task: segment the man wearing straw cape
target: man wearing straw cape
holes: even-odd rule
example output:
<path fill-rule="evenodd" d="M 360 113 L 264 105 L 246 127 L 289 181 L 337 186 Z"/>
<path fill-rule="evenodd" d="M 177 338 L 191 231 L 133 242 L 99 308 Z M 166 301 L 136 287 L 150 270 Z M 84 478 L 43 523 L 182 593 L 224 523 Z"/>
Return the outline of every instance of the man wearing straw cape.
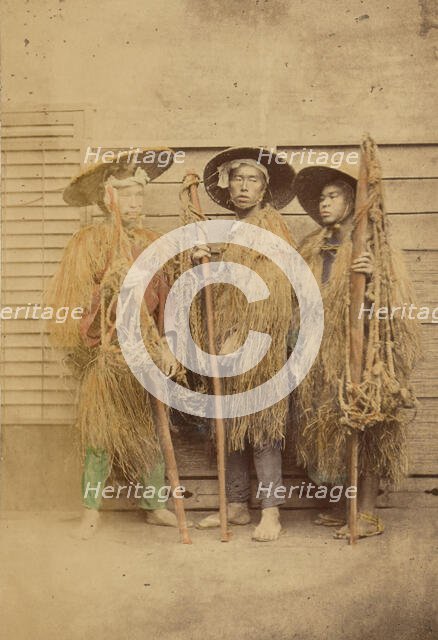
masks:
<path fill-rule="evenodd" d="M 153 400 L 132 374 L 121 353 L 115 328 L 117 299 L 124 279 L 133 262 L 158 236 L 144 227 L 144 191 L 149 181 L 163 173 L 172 164 L 173 152 L 168 149 L 137 152 L 134 164 L 128 154 L 118 155 L 116 160 L 93 165 L 72 181 L 62 195 L 69 205 L 80 206 L 97 204 L 105 216 L 104 222 L 89 225 L 75 234 L 65 249 L 59 268 L 51 282 L 47 301 L 54 306 L 79 306 L 85 309 L 81 321 L 67 320 L 65 324 L 51 323 L 50 330 L 52 343 L 67 352 L 67 360 L 80 382 L 78 415 L 77 419 L 84 451 L 84 466 L 82 482 L 84 511 L 79 534 L 85 539 L 96 532 L 103 489 L 115 462 L 129 482 L 141 485 L 139 504 L 146 514 L 146 521 L 151 524 L 177 527 L 176 515 L 167 509 L 159 491 L 165 484 L 165 470 L 155 426 L 156 418 Z M 141 315 L 142 334 L 147 349 L 163 372 L 170 377 L 180 374 L 180 366 L 174 358 L 157 328 L 159 310 L 168 290 L 165 272 L 158 272 L 145 291 Z"/>
<path fill-rule="evenodd" d="M 219 351 L 222 356 L 236 352 L 244 342 L 250 330 L 270 335 L 273 340 L 266 354 L 258 364 L 239 376 L 228 377 L 222 380 L 224 394 L 239 393 L 258 386 L 275 375 L 287 360 L 287 339 L 292 313 L 292 292 L 290 283 L 280 269 L 265 256 L 239 245 L 238 232 L 234 245 L 231 231 L 230 243 L 225 246 L 220 259 L 225 263 L 238 263 L 257 273 L 270 290 L 267 299 L 246 305 L 244 296 L 238 288 L 228 285 L 215 285 L 214 312 Z M 226 485 L 228 504 L 228 522 L 243 526 L 251 521 L 248 505 L 250 494 L 250 462 L 253 457 L 262 500 L 262 512 L 261 519 L 252 536 L 256 541 L 272 541 L 279 537 L 281 530 L 279 506 L 285 501 L 276 495 L 276 488 L 282 485 L 281 464 L 289 400 L 285 399 L 257 413 L 226 420 L 227 459 L 226 464 Z M 207 165 L 204 171 L 204 184 L 210 198 L 223 207 L 234 212 L 237 219 L 269 231 L 288 243 L 294 245 L 288 226 L 277 209 L 286 206 L 293 198 L 292 184 L 294 173 L 290 165 L 277 163 L 275 154 L 256 148 L 232 148 L 219 153 Z M 199 529 L 219 526 L 219 514 L 214 514 L 199 522 Z M 196 250 L 194 260 L 210 254 L 208 248 Z"/>
<path fill-rule="evenodd" d="M 396 482 L 406 473 L 406 413 L 401 410 L 413 406 L 414 398 L 409 385 L 409 377 L 419 353 L 418 327 L 415 321 L 391 315 L 391 309 L 410 303 L 414 297 L 401 255 L 390 244 L 381 188 L 381 179 L 376 146 L 368 137 L 362 146 L 361 192 L 364 196 L 366 221 L 365 243 L 368 249 L 353 259 L 354 228 L 356 224 L 355 199 L 358 181 L 347 173 L 328 167 L 308 167 L 299 172 L 294 183 L 300 205 L 321 227 L 304 238 L 299 250 L 320 284 L 325 309 L 325 331 L 319 355 L 311 370 L 294 394 L 298 407 L 298 459 L 305 464 L 312 479 L 319 484 L 345 484 L 347 480 L 347 445 L 353 433 L 358 435 L 358 516 L 354 534 L 360 538 L 374 536 L 384 532 L 383 523 L 376 513 L 375 508 L 381 478 Z M 363 347 L 360 354 L 362 365 L 359 384 L 353 379 L 351 367 L 352 298 L 353 292 L 350 273 L 364 274 L 366 278 L 364 300 L 358 315 L 363 318 Z M 340 526 L 334 537 L 347 537 L 350 533 L 343 514 L 321 514 L 315 523 L 330 526 Z M 381 315 L 368 311 L 374 303 L 374 308 L 387 307 L 390 313 Z"/>

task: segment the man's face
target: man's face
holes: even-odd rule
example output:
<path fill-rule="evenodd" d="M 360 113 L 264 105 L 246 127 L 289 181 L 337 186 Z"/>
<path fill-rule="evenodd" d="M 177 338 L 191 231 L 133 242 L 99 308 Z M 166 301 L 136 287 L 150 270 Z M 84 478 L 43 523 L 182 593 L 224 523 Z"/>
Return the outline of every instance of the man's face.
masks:
<path fill-rule="evenodd" d="M 137 228 L 141 226 L 141 218 L 143 214 L 144 198 L 144 187 L 139 184 L 122 187 L 117 189 L 117 196 L 122 225 L 128 229 Z"/>
<path fill-rule="evenodd" d="M 260 202 L 266 187 L 266 182 L 265 177 L 262 172 L 255 167 L 246 164 L 242 164 L 236 169 L 231 170 L 229 180 L 229 191 L 232 202 L 240 209 L 248 209 Z"/>
<path fill-rule="evenodd" d="M 326 185 L 321 193 L 319 205 L 319 209 L 322 220 L 322 224 L 325 226 L 335 224 L 340 221 L 346 212 L 346 209 L 349 203 L 345 193 L 341 187 L 334 185 Z"/>

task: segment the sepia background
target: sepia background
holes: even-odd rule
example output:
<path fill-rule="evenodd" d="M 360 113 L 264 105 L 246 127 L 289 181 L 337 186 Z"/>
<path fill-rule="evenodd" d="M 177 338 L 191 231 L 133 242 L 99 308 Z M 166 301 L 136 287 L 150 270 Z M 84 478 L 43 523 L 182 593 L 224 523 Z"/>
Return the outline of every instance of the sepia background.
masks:
<path fill-rule="evenodd" d="M 187 167 L 201 172 L 207 160 L 221 148 L 240 144 L 274 146 L 290 151 L 302 148 L 335 152 L 356 149 L 363 132 L 368 130 L 379 144 L 385 182 L 386 202 L 394 240 L 404 249 L 420 305 L 438 306 L 438 245 L 436 113 L 434 68 L 437 56 L 436 15 L 433 2 L 399 2 L 393 5 L 377 2 L 204 2 L 198 1 L 146 2 L 45 2 L 4 3 L 2 62 L 3 97 L 2 130 L 2 306 L 41 303 L 41 295 L 72 233 L 93 219 L 93 211 L 66 206 L 61 194 L 69 179 L 80 171 L 87 147 L 108 149 L 165 145 L 186 150 L 186 162 L 171 169 L 147 189 L 147 225 L 161 233 L 179 225 L 179 184 Z M 2 322 L 2 505 L 7 509 L 78 507 L 79 460 L 72 430 L 75 409 L 74 384 L 59 364 L 59 355 L 49 348 L 44 321 L 21 319 Z M 434 366 L 438 355 L 437 325 L 424 321 L 422 329 L 426 357 L 415 373 L 414 384 L 420 403 L 410 437 L 410 479 L 401 487 L 422 499 L 438 473 L 438 384 Z M 180 442 L 181 472 L 193 494 L 188 506 L 209 509 L 215 505 L 214 469 L 197 443 Z M 284 212 L 297 239 L 314 227 L 295 199 Z M 205 197 L 201 186 L 202 205 L 208 215 L 227 213 Z M 321 14 L 322 5 L 337 8 Z"/>

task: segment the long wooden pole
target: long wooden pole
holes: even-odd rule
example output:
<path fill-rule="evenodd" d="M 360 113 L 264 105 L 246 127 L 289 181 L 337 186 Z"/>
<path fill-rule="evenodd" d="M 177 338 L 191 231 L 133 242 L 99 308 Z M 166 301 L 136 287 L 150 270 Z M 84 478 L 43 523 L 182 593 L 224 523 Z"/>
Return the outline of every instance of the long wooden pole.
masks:
<path fill-rule="evenodd" d="M 180 536 L 181 542 L 185 544 L 192 544 L 188 531 L 183 502 L 183 498 L 176 498 L 176 491 L 180 486 L 178 470 L 172 441 L 170 431 L 169 423 L 165 407 L 158 399 L 151 395 L 151 402 L 154 414 L 157 421 L 157 429 L 161 450 L 165 461 L 166 471 L 171 487 Z M 116 221 L 116 232 L 112 246 L 110 260 L 112 260 L 114 251 L 115 242 L 120 240 L 121 219 L 120 215 L 120 211 L 112 190 L 110 190 L 110 206 Z M 162 336 L 164 324 L 164 306 L 165 302 L 162 287 L 159 292 L 159 306 L 158 329 L 159 334 Z M 111 330 L 115 330 L 115 322 Z M 144 299 L 141 304 L 145 305 Z M 149 313 L 147 309 L 145 313 Z"/>
<path fill-rule="evenodd" d="M 362 376 L 363 362 L 364 328 L 364 320 L 360 311 L 365 298 L 366 282 L 366 277 L 364 273 L 351 272 L 350 290 L 350 366 L 351 380 L 353 384 L 360 384 Z M 367 170 L 365 154 L 362 146 L 358 183 L 357 186 L 355 206 L 355 224 L 352 234 L 352 262 L 366 251 L 368 216 L 366 208 L 367 196 Z M 350 486 L 358 487 L 358 457 L 359 435 L 355 429 L 349 438 L 347 450 L 349 482 Z M 349 544 L 355 544 L 357 537 L 357 492 L 355 497 L 349 499 L 348 506 Z"/>
<path fill-rule="evenodd" d="M 151 397 L 157 421 L 158 433 L 159 440 L 165 463 L 167 476 L 172 490 L 174 508 L 177 519 L 181 542 L 184 544 L 191 544 L 192 542 L 188 531 L 183 500 L 185 498 L 176 496 L 176 491 L 180 484 L 174 449 L 170 433 L 169 424 L 166 410 L 162 402 L 152 396 Z"/>
<path fill-rule="evenodd" d="M 179 475 L 177 465 L 169 424 L 167 413 L 164 404 L 159 400 L 151 395 L 152 402 L 157 421 L 158 433 L 159 440 L 165 463 L 167 476 L 172 490 L 174 508 L 177 519 L 181 542 L 184 544 L 191 544 L 192 542 L 189 535 L 183 502 L 184 498 L 176 496 L 176 491 L 180 485 Z M 164 334 L 164 314 L 165 298 L 163 294 L 163 287 L 159 288 L 159 305 L 158 328 L 160 336 Z"/>
<path fill-rule="evenodd" d="M 225 475 L 226 471 L 225 454 L 225 424 L 222 415 L 222 407 L 221 402 L 222 390 L 222 386 L 218 371 L 214 371 L 212 378 L 213 391 L 215 398 L 216 417 L 215 420 L 215 432 L 217 455 L 218 481 L 219 487 L 219 512 L 220 518 L 221 542 L 229 542 L 230 536 L 228 529 L 227 508 Z M 216 355 L 214 312 L 214 308 L 212 294 L 210 285 L 203 288 L 206 314 L 208 343 L 209 351 L 212 355 Z M 190 197 L 192 204 L 199 213 L 201 213 L 201 207 L 196 183 L 189 186 Z M 208 283 L 210 275 L 210 260 L 205 256 L 201 261 L 204 271 L 204 278 Z"/>

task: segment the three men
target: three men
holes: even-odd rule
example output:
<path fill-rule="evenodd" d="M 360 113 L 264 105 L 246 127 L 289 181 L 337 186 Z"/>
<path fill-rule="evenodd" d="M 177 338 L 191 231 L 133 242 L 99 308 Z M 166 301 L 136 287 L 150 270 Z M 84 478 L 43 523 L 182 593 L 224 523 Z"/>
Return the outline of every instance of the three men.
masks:
<path fill-rule="evenodd" d="M 366 275 L 368 301 L 382 294 L 385 301 L 410 303 L 409 282 L 398 256 L 386 243 L 386 234 L 375 229 L 369 240 L 369 249 L 352 262 L 352 233 L 356 180 L 346 173 L 327 167 L 308 167 L 296 176 L 290 165 L 276 162 L 275 154 L 261 153 L 259 148 L 230 148 L 218 154 L 205 166 L 204 183 L 209 196 L 241 221 L 269 231 L 294 247 L 288 227 L 277 210 L 287 205 L 296 193 L 303 208 L 322 227 L 304 239 L 300 251 L 321 287 L 325 311 L 325 332 L 318 359 L 297 390 L 299 457 L 316 483 L 345 483 L 346 442 L 345 405 L 340 389 L 346 370 L 345 345 L 348 341 L 347 318 L 351 270 Z M 95 166 L 72 182 L 63 195 L 68 203 L 80 206 L 97 203 L 108 217 L 105 223 L 84 228 L 70 241 L 51 287 L 53 303 L 85 307 L 87 311 L 80 324 L 52 325 L 54 342 L 67 350 L 81 380 L 79 422 L 86 446 L 83 487 L 105 483 L 115 459 L 129 478 L 144 480 L 159 487 L 164 483 L 164 469 L 155 432 L 151 399 L 130 372 L 121 355 L 115 335 L 115 306 L 123 279 L 132 262 L 157 236 L 141 227 L 144 185 L 168 167 L 149 165 L 148 172 L 120 162 Z M 411 320 L 396 320 L 380 327 L 373 322 L 366 325 L 367 339 L 381 359 L 377 368 L 376 353 L 367 359 L 374 364 L 369 377 L 376 382 L 380 412 L 360 438 L 359 535 L 363 537 L 381 533 L 384 527 L 374 510 L 381 477 L 396 480 L 405 472 L 405 424 L 398 411 L 412 401 L 407 382 L 418 353 L 418 332 Z M 269 297 L 247 305 L 241 290 L 229 285 L 215 285 L 215 318 L 220 355 L 235 353 L 251 331 L 271 336 L 271 345 L 261 361 L 240 375 L 223 378 L 223 393 L 232 395 L 261 385 L 279 371 L 287 359 L 287 339 L 294 311 L 293 294 L 287 277 L 266 257 L 233 241 L 233 230 L 221 256 L 223 263 L 240 263 L 260 276 L 269 289 Z M 227 474 L 228 522 L 241 525 L 249 524 L 250 466 L 252 452 L 259 486 L 270 490 L 262 493 L 262 517 L 252 537 L 260 541 L 276 540 L 281 532 L 279 506 L 285 501 L 274 490 L 282 484 L 281 451 L 285 436 L 288 402 L 286 398 L 265 410 L 227 420 Z M 161 338 L 156 326 L 159 303 L 163 304 L 169 285 L 161 272 L 145 292 L 144 337 L 163 370 L 171 377 L 178 373 L 178 364 Z M 154 500 L 141 500 L 150 523 L 176 526 L 175 516 Z M 84 526 L 86 533 L 96 526 L 101 495 L 89 498 L 87 493 Z M 199 528 L 219 527 L 218 513 L 201 520 Z M 194 261 L 211 254 L 208 246 L 194 252 Z M 332 525 L 337 521 L 324 515 L 319 522 Z M 342 538 L 348 531 L 343 527 L 337 535 Z"/>

